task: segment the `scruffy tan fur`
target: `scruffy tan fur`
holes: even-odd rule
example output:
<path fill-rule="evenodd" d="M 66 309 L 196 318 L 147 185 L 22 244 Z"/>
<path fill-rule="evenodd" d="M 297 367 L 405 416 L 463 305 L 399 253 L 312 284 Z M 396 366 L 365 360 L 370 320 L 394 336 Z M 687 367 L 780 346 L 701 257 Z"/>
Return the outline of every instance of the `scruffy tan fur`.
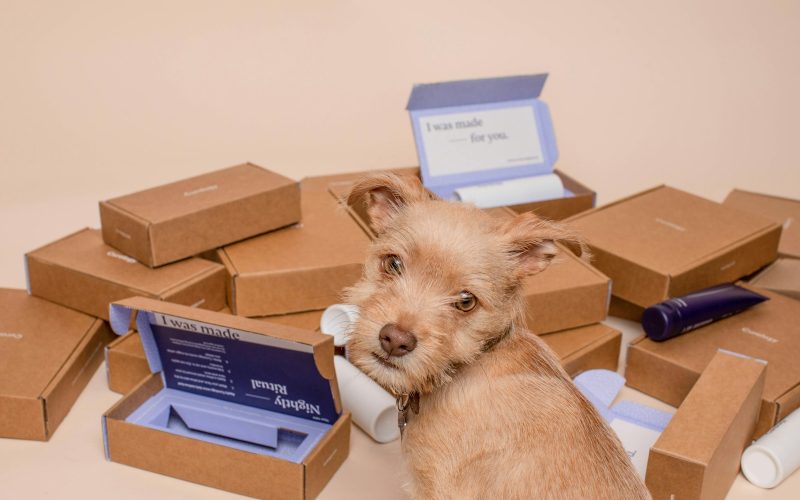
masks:
<path fill-rule="evenodd" d="M 579 239 L 563 226 L 526 214 L 502 220 L 470 205 L 442 201 L 424 190 L 416 178 L 383 174 L 365 178 L 354 187 L 348 199 L 349 204 L 366 203 L 372 226 L 378 235 L 367 258 L 363 279 L 347 292 L 347 299 L 360 307 L 361 314 L 348 343 L 351 361 L 394 394 L 421 393 L 419 414 L 410 413 L 402 444 L 411 477 L 409 487 L 412 498 L 427 499 L 650 498 L 614 433 L 572 383 L 547 345 L 525 329 L 521 284 L 526 277 L 545 269 L 557 252 L 556 241 L 580 245 Z M 391 357 L 380 347 L 379 330 L 390 322 L 416 335 L 416 349 L 401 357 Z M 464 289 L 477 297 L 477 306 L 467 313 L 453 306 Z M 394 254 L 403 262 L 400 274 L 386 273 L 383 259 Z"/>

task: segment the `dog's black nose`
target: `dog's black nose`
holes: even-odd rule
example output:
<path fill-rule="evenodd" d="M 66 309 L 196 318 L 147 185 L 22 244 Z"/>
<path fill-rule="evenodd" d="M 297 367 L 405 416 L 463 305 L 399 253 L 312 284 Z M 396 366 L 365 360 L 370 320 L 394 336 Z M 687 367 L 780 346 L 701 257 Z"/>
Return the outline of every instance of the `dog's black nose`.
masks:
<path fill-rule="evenodd" d="M 382 327 L 379 333 L 380 344 L 384 351 L 390 356 L 401 357 L 414 350 L 417 344 L 417 340 L 413 333 L 407 331 L 402 329 L 396 324 L 392 323 L 388 323 Z"/>

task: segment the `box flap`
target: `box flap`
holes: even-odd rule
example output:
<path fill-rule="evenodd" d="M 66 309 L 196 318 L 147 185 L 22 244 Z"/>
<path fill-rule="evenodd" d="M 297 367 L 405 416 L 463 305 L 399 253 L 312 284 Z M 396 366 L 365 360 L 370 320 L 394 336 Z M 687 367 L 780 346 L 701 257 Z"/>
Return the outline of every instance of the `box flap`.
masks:
<path fill-rule="evenodd" d="M 223 169 L 112 199 L 105 202 L 151 223 L 158 223 L 194 213 L 222 204 L 256 195 L 262 192 L 294 184 L 293 180 L 255 165 L 248 163 Z"/>
<path fill-rule="evenodd" d="M 171 304 L 144 298 L 138 297 L 111 304 L 110 314 L 112 329 L 119 334 L 127 332 L 134 317 L 152 373 L 162 372 L 164 387 L 325 423 L 333 423 L 342 412 L 333 366 L 333 345 L 331 337 L 310 331 Z"/>
<path fill-rule="evenodd" d="M 0 289 L 0 365 L 3 375 L 0 379 L 0 394 L 24 398 L 38 398 L 80 344 L 97 320 L 90 316 L 29 295 L 24 290 Z"/>
<path fill-rule="evenodd" d="M 410 111 L 414 110 L 480 104 L 538 98 L 547 78 L 548 74 L 536 74 L 493 78 L 477 79 L 414 85 L 406 109 Z"/>

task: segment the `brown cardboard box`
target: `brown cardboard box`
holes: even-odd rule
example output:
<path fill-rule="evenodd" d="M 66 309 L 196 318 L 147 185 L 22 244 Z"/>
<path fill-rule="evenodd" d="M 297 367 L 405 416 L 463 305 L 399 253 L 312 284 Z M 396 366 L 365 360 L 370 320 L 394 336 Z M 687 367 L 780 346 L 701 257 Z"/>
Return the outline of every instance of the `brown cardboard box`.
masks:
<path fill-rule="evenodd" d="M 626 378 L 629 386 L 674 406 L 679 406 L 719 348 L 768 361 L 768 366 L 760 416 L 754 438 L 758 438 L 784 417 L 800 406 L 800 338 L 797 334 L 800 321 L 800 302 L 765 290 L 743 285 L 771 298 L 741 313 L 664 342 L 658 343 L 642 337 L 631 342 L 627 356 Z"/>
<path fill-rule="evenodd" d="M 302 463 L 293 463 L 273 457 L 261 455 L 172 434 L 126 421 L 127 417 L 148 399 L 164 387 L 160 374 L 151 374 L 103 415 L 103 421 L 107 458 L 112 461 L 244 495 L 261 498 L 300 499 L 313 498 L 317 496 L 349 454 L 350 414 L 343 411 L 340 416 Z M 332 338 L 322 334 L 250 319 L 195 309 L 137 297 L 117 303 L 134 311 L 145 310 L 154 312 L 305 344 L 312 348 L 315 364 L 321 375 L 330 380 L 336 407 L 341 408 L 333 361 L 334 348 Z"/>
<path fill-rule="evenodd" d="M 606 318 L 610 293 L 610 282 L 609 278 L 562 246 L 557 262 L 550 266 L 543 272 L 528 278 L 524 285 L 523 293 L 525 297 L 527 308 L 527 325 L 530 330 L 540 335 L 599 322 Z M 366 232 L 374 239 L 375 235 L 369 228 L 364 208 L 358 204 L 351 210 Z M 334 183 L 330 185 L 332 194 L 341 201 L 351 183 L 346 182 L 342 184 Z M 515 214 L 507 208 L 488 209 L 494 217 L 511 217 Z"/>
<path fill-rule="evenodd" d="M 46 441 L 52 436 L 102 361 L 103 348 L 113 336 L 107 325 L 101 320 L 29 295 L 23 290 L 0 289 L 0 437 L 39 440 Z"/>
<path fill-rule="evenodd" d="M 34 295 L 97 317 L 107 320 L 109 303 L 131 296 L 145 296 L 208 309 L 217 310 L 225 306 L 225 271 L 222 265 L 199 258 L 194 258 L 156 269 L 149 268 L 103 243 L 99 231 L 94 229 L 84 229 L 26 254 L 27 275 L 30 292 Z"/>
<path fill-rule="evenodd" d="M 749 284 L 769 290 L 800 300 L 800 259 L 780 258 L 749 280 Z"/>
<path fill-rule="evenodd" d="M 782 226 L 783 230 L 778 249 L 780 256 L 800 259 L 800 200 L 791 199 L 739 190 L 733 190 L 724 201 L 723 204 L 737 209 L 766 217 Z"/>
<path fill-rule="evenodd" d="M 612 294 L 609 306 L 608 314 L 611 316 L 615 316 L 633 321 L 640 322 L 645 308 L 632 303 L 618 297 Z"/>
<path fill-rule="evenodd" d="M 555 352 L 566 372 L 573 377 L 588 369 L 605 369 L 613 371 L 617 371 L 622 333 L 601 323 L 591 325 L 557 332 L 542 337 L 546 344 Z"/>
<path fill-rule="evenodd" d="M 221 248 L 217 253 L 217 259 L 225 265 L 229 277 L 228 288 L 228 304 L 236 315 L 253 317 L 322 309 L 341 300 L 340 294 L 343 288 L 353 285 L 361 276 L 363 263 L 370 239 L 348 213 L 326 191 L 309 189 L 302 192 L 302 202 L 304 217 L 302 224 L 269 233 Z"/>
<path fill-rule="evenodd" d="M 641 307 L 647 307 L 665 299 L 721 283 L 734 281 L 755 271 L 776 258 L 781 227 L 760 216 L 748 214 L 670 187 L 661 186 L 578 215 L 569 219 L 569 224 L 586 237 L 595 255 L 594 265 L 612 279 L 614 295 Z"/>
<path fill-rule="evenodd" d="M 105 242 L 149 266 L 154 267 L 184 259 L 218 247 L 297 222 L 301 219 L 298 182 L 249 163 L 224 169 L 105 201 L 99 204 L 103 237 Z"/>
<path fill-rule="evenodd" d="M 741 454 L 750 440 L 758 415 L 766 368 L 765 363 L 719 351 L 712 359 L 663 432 L 650 451 L 646 475 L 646 484 L 655 500 L 694 499 L 715 499 L 724 498 L 738 473 Z"/>
<path fill-rule="evenodd" d="M 109 389 L 120 394 L 126 394 L 145 378 L 151 374 L 139 335 L 134 330 L 119 337 L 108 345 L 106 349 L 106 366 Z M 320 320 L 323 311 L 310 311 L 299 313 L 267 317 L 256 319 L 315 331 L 319 330 Z M 230 313 L 229 309 L 220 312 Z"/>

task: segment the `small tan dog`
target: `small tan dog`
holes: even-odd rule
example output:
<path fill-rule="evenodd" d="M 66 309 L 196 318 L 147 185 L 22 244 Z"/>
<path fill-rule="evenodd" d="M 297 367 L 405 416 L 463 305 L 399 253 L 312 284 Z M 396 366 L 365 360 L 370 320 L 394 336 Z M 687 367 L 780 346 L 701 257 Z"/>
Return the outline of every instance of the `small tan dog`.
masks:
<path fill-rule="evenodd" d="M 557 253 L 556 241 L 578 242 L 567 228 L 527 214 L 501 221 L 470 205 L 441 201 L 424 189 L 416 178 L 381 174 L 362 179 L 350 192 L 348 204 L 365 203 L 373 230 L 378 234 L 366 262 L 363 280 L 347 291 L 347 299 L 361 308 L 348 345 L 351 360 L 379 383 L 399 397 L 407 423 L 401 444 L 410 469 L 412 497 L 421 499 L 472 498 L 524 499 L 557 498 L 606 499 L 650 497 L 620 443 L 590 403 L 580 394 L 549 348 L 526 329 L 520 287 L 525 278 L 545 269 Z"/>

